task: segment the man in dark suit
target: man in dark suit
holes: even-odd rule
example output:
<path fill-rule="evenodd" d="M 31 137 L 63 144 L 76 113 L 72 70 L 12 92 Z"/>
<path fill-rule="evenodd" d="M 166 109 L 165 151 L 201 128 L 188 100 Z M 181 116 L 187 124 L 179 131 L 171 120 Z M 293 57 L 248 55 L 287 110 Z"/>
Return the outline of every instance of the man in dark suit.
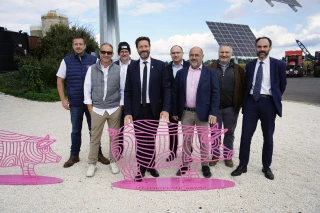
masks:
<path fill-rule="evenodd" d="M 170 53 L 172 60 L 166 67 L 166 70 L 168 74 L 168 79 L 170 82 L 171 89 L 174 82 L 174 80 L 177 72 L 181 69 L 190 66 L 190 63 L 186 61 L 183 59 L 183 55 L 184 55 L 182 47 L 178 45 L 174 45 L 170 50 Z M 170 130 L 170 146 L 169 148 L 171 152 L 166 161 L 169 162 L 173 160 L 174 160 L 177 155 L 178 137 L 178 130 L 177 126 L 173 126 Z M 168 120 L 172 123 L 178 123 L 178 121 L 174 120 L 170 115 Z"/>
<path fill-rule="evenodd" d="M 132 121 L 139 120 L 153 120 L 155 126 L 159 124 L 159 118 L 168 121 L 171 98 L 170 82 L 168 80 L 164 62 L 154 59 L 150 57 L 150 39 L 147 37 L 140 37 L 136 39 L 136 47 L 140 57 L 140 59 L 132 63 L 128 66 L 125 89 L 124 110 L 125 117 L 124 122 L 126 124 Z M 146 168 L 152 168 L 147 170 L 152 176 L 156 177 L 160 176 L 156 169 L 152 169 L 155 165 L 154 158 L 155 160 L 155 144 L 154 137 L 157 132 L 149 131 L 144 134 L 140 134 L 146 130 L 138 129 L 140 127 L 134 126 L 136 133 L 141 132 L 136 134 L 137 144 L 137 151 L 136 156 L 140 168 L 135 181 L 141 181 L 141 179 L 145 174 Z"/>
<path fill-rule="evenodd" d="M 181 120 L 182 125 L 208 126 L 216 123 L 218 114 L 220 97 L 219 92 L 219 82 L 215 70 L 212 69 L 203 65 L 202 62 L 204 56 L 201 47 L 194 47 L 189 51 L 190 66 L 182 69 L 178 71 L 175 80 L 172 91 L 173 98 L 172 105 L 172 115 L 174 120 Z M 183 150 L 184 150 L 182 158 L 183 164 L 177 172 L 178 177 L 188 170 L 191 157 L 191 146 L 193 137 L 185 137 L 183 143 Z M 210 178 L 212 174 L 208 165 L 209 145 L 200 143 L 203 177 Z"/>
<path fill-rule="evenodd" d="M 273 180 L 274 176 L 270 168 L 272 160 L 273 148 L 273 136 L 275 128 L 275 120 L 277 113 L 281 118 L 282 114 L 282 108 L 281 97 L 285 90 L 287 84 L 285 63 L 279 60 L 269 57 L 269 53 L 272 47 L 272 41 L 267 37 L 261 37 L 256 40 L 256 50 L 258 57 L 258 61 L 257 59 L 250 62 L 246 65 L 246 84 L 245 99 L 242 110 L 243 114 L 242 133 L 241 137 L 239 158 L 240 162 L 238 168 L 231 173 L 232 176 L 237 176 L 247 172 L 247 165 L 249 160 L 251 140 L 256 128 L 258 120 L 260 120 L 264 141 L 262 153 L 262 162 L 263 166 L 262 171 L 268 179 Z"/>

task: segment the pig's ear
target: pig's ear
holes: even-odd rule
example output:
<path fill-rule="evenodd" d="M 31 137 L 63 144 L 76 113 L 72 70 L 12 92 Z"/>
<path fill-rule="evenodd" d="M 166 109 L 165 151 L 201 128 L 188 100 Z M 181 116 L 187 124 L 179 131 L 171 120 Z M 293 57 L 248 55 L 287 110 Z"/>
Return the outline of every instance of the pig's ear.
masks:
<path fill-rule="evenodd" d="M 212 129 L 218 129 L 219 127 L 219 125 L 217 121 L 211 128 Z"/>
<path fill-rule="evenodd" d="M 109 136 L 114 136 L 115 135 L 117 131 L 115 129 L 109 128 L 108 127 Z"/>
<path fill-rule="evenodd" d="M 50 139 L 50 136 L 48 135 L 42 139 L 40 139 L 37 143 L 37 148 L 40 149 L 41 149 L 50 145 L 56 141 L 54 139 Z"/>

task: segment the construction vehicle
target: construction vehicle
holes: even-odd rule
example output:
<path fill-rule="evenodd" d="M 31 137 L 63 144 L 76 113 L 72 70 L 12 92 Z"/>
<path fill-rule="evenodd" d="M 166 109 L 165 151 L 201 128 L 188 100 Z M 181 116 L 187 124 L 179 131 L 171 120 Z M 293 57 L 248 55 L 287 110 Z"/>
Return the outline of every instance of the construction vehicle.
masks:
<path fill-rule="evenodd" d="M 302 77 L 303 75 L 303 51 L 301 50 L 288 50 L 290 51 L 285 51 L 286 72 L 287 77 L 289 76 L 293 76 Z"/>

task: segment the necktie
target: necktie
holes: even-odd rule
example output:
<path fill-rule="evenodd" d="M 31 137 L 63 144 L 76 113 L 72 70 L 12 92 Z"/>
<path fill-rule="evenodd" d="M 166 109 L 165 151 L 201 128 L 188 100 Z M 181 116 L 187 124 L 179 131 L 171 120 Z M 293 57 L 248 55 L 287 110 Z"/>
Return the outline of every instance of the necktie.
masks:
<path fill-rule="evenodd" d="M 142 90 L 142 104 L 146 104 L 146 98 L 147 82 L 147 62 L 145 62 L 147 61 L 143 62 L 145 66 L 144 65 L 143 75 Z"/>
<path fill-rule="evenodd" d="M 260 62 L 260 64 L 257 71 L 255 83 L 253 91 L 253 99 L 256 101 L 258 101 L 260 97 L 261 86 L 263 75 L 263 69 L 262 64 L 265 62 Z"/>

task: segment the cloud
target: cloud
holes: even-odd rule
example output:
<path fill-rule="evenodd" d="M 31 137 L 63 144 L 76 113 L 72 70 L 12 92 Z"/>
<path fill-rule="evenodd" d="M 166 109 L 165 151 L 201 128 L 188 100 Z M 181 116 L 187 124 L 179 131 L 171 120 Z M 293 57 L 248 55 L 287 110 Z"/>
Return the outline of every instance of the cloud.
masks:
<path fill-rule="evenodd" d="M 224 11 L 223 15 L 223 19 L 234 20 L 238 19 L 242 17 L 247 13 L 243 12 L 247 10 L 246 9 L 243 5 L 243 2 L 241 1 L 231 1 L 229 1 L 234 3 L 229 7 L 229 8 Z"/>
<path fill-rule="evenodd" d="M 184 59 L 188 60 L 188 54 L 190 49 L 195 46 L 198 46 L 202 48 L 204 53 L 204 60 L 208 60 L 210 59 L 217 58 L 218 45 L 213 36 L 211 32 L 207 32 L 205 33 L 197 33 L 185 35 L 176 35 L 172 36 L 167 39 L 161 39 L 151 43 L 151 56 L 157 59 L 165 61 L 171 61 L 170 53 L 170 48 L 174 45 L 178 45 L 182 47 L 184 51 Z M 132 51 L 132 58 L 140 58 L 136 51 Z"/>

